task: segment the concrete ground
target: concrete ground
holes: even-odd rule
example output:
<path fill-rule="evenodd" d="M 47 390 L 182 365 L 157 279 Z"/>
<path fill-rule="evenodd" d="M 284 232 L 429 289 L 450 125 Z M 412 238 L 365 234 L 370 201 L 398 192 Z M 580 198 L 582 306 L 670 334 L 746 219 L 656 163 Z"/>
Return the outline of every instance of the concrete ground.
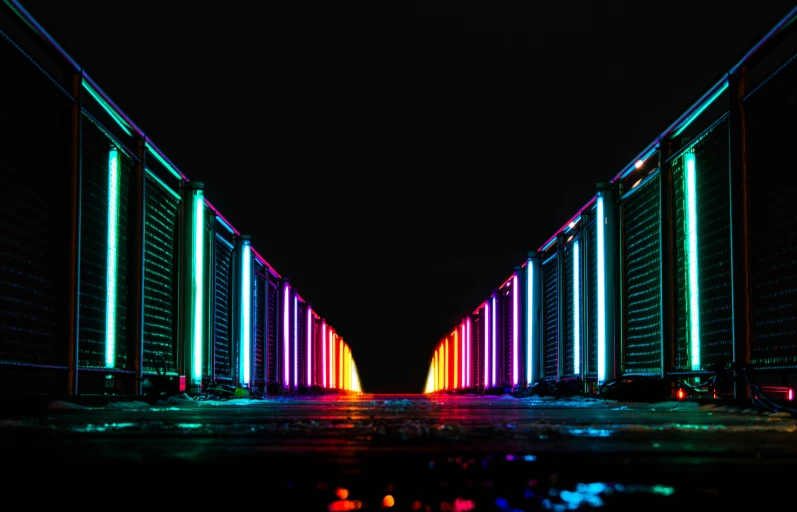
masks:
<path fill-rule="evenodd" d="M 4 415 L 0 423 L 0 448 L 4 467 L 16 469 L 3 479 L 9 488 L 22 489 L 40 482 L 30 476 L 44 472 L 51 487 L 62 485 L 101 495 L 117 490 L 129 501 L 155 504 L 224 501 L 225 492 L 240 490 L 242 503 L 254 498 L 267 510 L 347 510 L 388 507 L 397 510 L 570 510 L 599 507 L 634 510 L 662 506 L 689 509 L 713 506 L 765 505 L 790 498 L 797 458 L 797 420 L 787 415 L 677 402 L 642 404 L 585 399 L 553 400 L 530 398 L 362 394 L 311 398 L 247 399 L 213 402 L 175 396 L 154 406 L 139 402 L 112 402 L 99 408 L 54 401 L 44 411 Z"/>

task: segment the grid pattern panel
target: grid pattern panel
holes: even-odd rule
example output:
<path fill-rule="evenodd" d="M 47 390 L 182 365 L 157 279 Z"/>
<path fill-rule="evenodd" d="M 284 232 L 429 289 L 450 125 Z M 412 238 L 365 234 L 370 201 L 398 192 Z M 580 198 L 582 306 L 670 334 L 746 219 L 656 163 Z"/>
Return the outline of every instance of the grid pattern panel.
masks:
<path fill-rule="evenodd" d="M 64 322 L 67 318 L 59 313 L 66 288 L 64 249 L 68 247 L 66 218 L 70 169 L 68 99 L 21 53 L 0 33 L 0 59 L 5 77 L 15 77 L 3 80 L 3 94 L 9 100 L 3 101 L 0 125 L 0 138 L 3 147 L 13 151 L 0 151 L 0 361 L 45 365 L 66 365 L 67 354 Z M 29 97 L 37 98 L 35 102 L 19 102 L 12 98 Z"/>
<path fill-rule="evenodd" d="M 212 264 L 212 258 L 215 242 L 214 236 L 215 234 L 215 218 L 206 207 L 203 214 L 204 221 L 203 252 L 204 273 L 205 275 L 203 282 L 205 287 L 202 317 L 204 321 L 202 329 L 202 339 L 206 341 L 202 345 L 202 376 L 210 376 L 210 355 L 211 343 L 213 342 L 211 329 L 213 321 L 212 315 L 215 309 L 214 301 L 215 297 L 210 293 L 212 290 L 208 284 L 214 279 L 215 269 Z"/>
<path fill-rule="evenodd" d="M 253 381 L 257 384 L 262 384 L 265 382 L 266 362 L 266 321 L 267 295 L 267 270 L 259 261 L 255 260 L 254 266 L 253 301 L 253 323 L 254 363 L 254 370 Z"/>
<path fill-rule="evenodd" d="M 645 183 L 629 197 L 623 201 L 622 208 L 623 222 L 623 246 L 624 268 L 623 297 L 624 313 L 623 374 L 657 373 L 661 372 L 661 311 L 660 202 L 659 175 Z"/>
<path fill-rule="evenodd" d="M 231 348 L 231 317 L 233 252 L 231 247 L 221 235 L 217 233 L 214 238 L 215 264 L 214 277 L 214 359 L 216 379 L 232 379 Z"/>
<path fill-rule="evenodd" d="M 294 377 L 299 384 L 304 384 L 306 381 L 306 340 L 305 336 L 306 326 L 306 320 L 304 316 L 305 304 L 300 301 L 298 304 L 298 310 L 297 318 L 293 320 L 297 325 L 296 334 L 297 338 L 294 346 L 298 349 L 294 355 L 297 359 L 295 367 L 297 370 L 298 374 Z"/>
<path fill-rule="evenodd" d="M 567 377 L 575 374 L 574 356 L 575 344 L 574 332 L 575 306 L 573 298 L 574 294 L 573 269 L 574 259 L 574 246 L 572 241 L 564 246 L 561 254 L 563 259 L 563 264 L 562 268 L 564 274 L 561 281 L 561 290 L 563 297 L 564 332 L 562 334 L 562 339 L 563 343 L 562 347 L 564 359 L 563 376 Z"/>
<path fill-rule="evenodd" d="M 586 353 L 588 358 L 587 365 L 587 375 L 597 377 L 598 365 L 597 309 L 597 232 L 595 220 L 585 228 L 586 249 L 585 251 L 587 271 L 586 279 L 582 281 L 587 283 L 588 291 L 583 295 L 587 301 L 587 312 L 588 316 L 587 325 L 588 331 L 585 337 L 588 345 Z"/>
<path fill-rule="evenodd" d="M 267 306 L 268 310 L 266 339 L 267 341 L 267 360 L 268 364 L 267 373 L 268 382 L 276 382 L 278 378 L 277 373 L 278 368 L 277 335 L 277 299 L 278 291 L 276 279 L 268 279 L 268 295 Z"/>
<path fill-rule="evenodd" d="M 512 281 L 506 286 L 502 295 L 503 297 L 502 303 L 503 323 L 504 357 L 505 361 L 504 368 L 505 373 L 504 382 L 510 385 L 512 384 L 513 370 L 512 362 L 513 360 L 513 341 L 512 337 L 513 333 L 512 326 L 513 326 Z"/>
<path fill-rule="evenodd" d="M 549 378 L 557 378 L 558 374 L 559 339 L 558 324 L 558 282 L 557 255 L 545 261 L 542 266 L 543 278 L 543 302 L 544 310 L 543 319 L 544 323 L 543 345 L 544 377 Z"/>
<path fill-rule="evenodd" d="M 480 319 L 481 315 L 475 315 L 472 321 L 472 334 L 471 332 L 473 346 L 472 349 L 473 362 L 475 370 L 474 371 L 474 384 L 478 387 L 482 385 L 483 381 L 483 368 L 481 362 L 481 354 L 483 349 L 480 325 L 481 325 Z"/>
<path fill-rule="evenodd" d="M 176 372 L 174 314 L 176 278 L 175 258 L 176 254 L 176 237 L 179 200 L 171 194 L 154 178 L 147 173 L 145 177 L 146 202 L 145 221 L 144 288 L 144 334 L 143 345 L 144 358 L 143 367 L 145 371 L 154 371 L 165 368 L 168 372 Z"/>
<path fill-rule="evenodd" d="M 81 367 L 105 367 L 106 306 L 108 255 L 109 157 L 112 141 L 96 123 L 84 115 L 83 126 L 83 155 L 81 240 L 79 357 Z M 115 355 L 114 368 L 127 368 L 128 236 L 128 211 L 129 181 L 133 164 L 131 159 L 120 150 L 118 210 L 117 225 L 118 229 L 116 273 L 115 336 Z"/>
<path fill-rule="evenodd" d="M 697 217 L 697 263 L 698 269 L 700 348 L 700 369 L 707 369 L 717 364 L 724 365 L 732 362 L 732 322 L 731 299 L 729 177 L 728 166 L 728 128 L 726 115 L 686 149 L 693 149 L 695 154 Z M 685 158 L 679 154 L 672 163 L 676 214 L 675 219 L 676 289 L 677 298 L 676 351 L 675 369 L 691 370 L 690 345 L 688 337 L 688 288 L 685 244 Z"/>
<path fill-rule="evenodd" d="M 796 140 L 797 130 L 794 121 L 797 115 L 797 66 L 794 59 L 750 98 L 747 105 L 750 195 L 751 259 L 753 326 L 751 349 L 751 363 L 761 367 L 797 367 L 797 269 L 797 177 L 797 167 L 792 159 L 783 157 L 783 148 L 789 147 Z"/>

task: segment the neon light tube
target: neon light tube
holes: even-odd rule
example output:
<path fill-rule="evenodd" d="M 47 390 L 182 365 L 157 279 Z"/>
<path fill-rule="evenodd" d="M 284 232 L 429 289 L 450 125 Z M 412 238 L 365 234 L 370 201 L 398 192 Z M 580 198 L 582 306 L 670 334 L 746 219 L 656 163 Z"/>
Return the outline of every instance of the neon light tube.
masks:
<path fill-rule="evenodd" d="M 453 349 L 453 388 L 456 389 L 459 387 L 459 349 L 458 351 L 459 340 L 457 330 L 453 331 L 453 343 L 452 341 Z"/>
<path fill-rule="evenodd" d="M 701 365 L 700 348 L 699 303 L 698 269 L 697 212 L 696 173 L 695 154 L 691 151 L 685 154 L 686 166 L 686 172 L 685 187 L 687 207 L 686 232 L 687 230 L 686 243 L 688 267 L 689 289 L 689 323 L 691 362 L 692 370 L 700 370 Z"/>
<path fill-rule="evenodd" d="M 313 317 L 312 314 L 312 309 L 307 305 L 307 386 L 313 386 L 312 363 L 312 321 Z"/>
<path fill-rule="evenodd" d="M 605 286 L 604 282 L 605 278 L 605 227 L 606 219 L 604 209 L 604 197 L 599 193 L 597 200 L 597 286 L 597 305 L 598 363 L 598 383 L 600 384 L 606 381 L 606 358 L 607 354 L 606 339 L 606 321 Z"/>
<path fill-rule="evenodd" d="M 466 374 L 467 364 L 467 349 L 466 345 L 465 324 L 463 321 L 460 325 L 460 333 L 459 337 L 461 350 L 460 349 L 461 359 L 461 384 L 463 388 L 467 386 Z"/>
<path fill-rule="evenodd" d="M 182 199 L 179 193 L 174 190 L 170 187 L 162 180 L 148 168 L 145 168 L 145 172 L 152 178 L 171 195 L 178 201 Z"/>
<path fill-rule="evenodd" d="M 532 373 L 533 363 L 532 340 L 533 330 L 536 325 L 534 314 L 534 305 L 533 301 L 534 295 L 534 266 L 530 260 L 527 260 L 526 270 L 527 274 L 527 298 L 526 302 L 527 308 L 527 334 L 526 343 L 527 347 L 526 352 L 526 370 L 527 376 L 526 381 L 529 386 L 532 384 Z"/>
<path fill-rule="evenodd" d="M 573 358 L 574 364 L 574 373 L 578 376 L 581 372 L 580 352 L 581 348 L 580 343 L 580 292 L 579 241 L 575 240 L 573 247 L 573 296 L 574 326 L 573 330 L 574 342 L 574 354 Z"/>
<path fill-rule="evenodd" d="M 242 247 L 242 288 L 241 313 L 242 317 L 241 322 L 241 353 L 243 384 L 248 386 L 251 378 L 250 373 L 251 369 L 250 356 L 251 352 L 252 316 L 251 296 L 252 294 L 252 273 L 251 252 L 247 242 Z"/>
<path fill-rule="evenodd" d="M 114 368 L 116 360 L 116 303 L 117 279 L 118 237 L 119 191 L 119 153 L 115 147 L 109 150 L 108 169 L 108 210 L 106 266 L 106 315 L 105 364 L 106 368 Z"/>
<path fill-rule="evenodd" d="M 298 370 L 298 359 L 299 361 L 298 342 L 299 335 L 298 328 L 298 294 L 294 293 L 293 312 L 293 328 L 294 332 L 293 341 L 293 373 L 294 387 L 298 388 L 299 379 Z"/>
<path fill-rule="evenodd" d="M 515 274 L 512 281 L 513 309 L 512 339 L 513 349 L 513 385 L 517 386 L 519 382 L 519 356 L 518 352 L 519 348 L 519 316 L 518 281 L 517 273 Z"/>
<path fill-rule="evenodd" d="M 497 371 L 496 367 L 497 349 L 497 311 L 496 303 L 497 299 L 495 294 L 492 297 L 492 333 L 491 337 L 492 347 L 492 385 L 494 388 L 497 384 Z"/>
<path fill-rule="evenodd" d="M 284 386 L 289 388 L 290 384 L 290 331 L 290 289 L 289 284 L 284 284 L 283 299 L 283 338 Z"/>
<path fill-rule="evenodd" d="M 434 392 L 434 365 L 430 363 L 429 371 L 427 377 L 426 384 L 424 389 L 424 393 L 427 394 Z"/>
<path fill-rule="evenodd" d="M 193 378 L 196 380 L 201 379 L 202 365 L 203 325 L 203 309 L 204 263 L 204 203 L 201 191 L 196 191 L 194 197 L 195 205 L 194 248 L 194 262 L 195 266 L 194 271 L 194 325 L 193 348 Z"/>
<path fill-rule="evenodd" d="M 327 356 L 326 358 L 327 333 L 326 335 L 327 329 L 326 322 L 322 321 L 321 335 L 321 339 L 322 365 L 322 381 L 321 385 L 324 387 L 328 387 L 327 376 Z"/>
<path fill-rule="evenodd" d="M 329 337 L 329 388 L 336 388 L 335 373 L 334 351 L 335 343 L 335 336 L 334 332 L 330 328 Z"/>
<path fill-rule="evenodd" d="M 471 325 L 472 321 L 470 317 L 468 317 L 466 323 L 467 343 L 468 365 L 467 376 L 468 386 L 472 388 L 472 377 L 473 373 L 472 360 L 472 336 Z"/>
<path fill-rule="evenodd" d="M 484 328 L 485 335 L 484 358 L 484 387 L 485 389 L 489 388 L 489 371 L 490 367 L 489 363 L 490 357 L 490 305 L 486 301 L 485 306 L 485 330 Z"/>
<path fill-rule="evenodd" d="M 450 381 L 449 366 L 449 360 L 450 354 L 448 346 L 448 339 L 446 339 L 443 346 L 444 362 L 444 379 L 445 389 L 450 389 L 450 384 L 449 379 Z"/>

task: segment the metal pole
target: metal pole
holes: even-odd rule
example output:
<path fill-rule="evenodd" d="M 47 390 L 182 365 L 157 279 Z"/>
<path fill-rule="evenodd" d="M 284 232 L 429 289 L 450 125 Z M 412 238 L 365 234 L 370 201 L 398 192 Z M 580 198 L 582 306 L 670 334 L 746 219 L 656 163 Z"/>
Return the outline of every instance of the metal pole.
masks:
<path fill-rule="evenodd" d="M 746 125 L 745 107 L 742 100 L 745 94 L 747 68 L 743 65 L 729 77 L 729 166 L 731 239 L 732 306 L 734 362 L 744 366 L 750 361 L 751 328 L 752 320 L 750 262 L 749 209 Z M 736 399 L 748 398 L 748 386 L 738 373 L 734 385 L 734 395 Z"/>
<path fill-rule="evenodd" d="M 556 240 L 557 266 L 557 361 L 557 380 L 561 379 L 565 373 L 565 367 L 566 355 L 564 349 L 566 345 L 565 341 L 567 334 L 565 331 L 566 320 L 565 315 L 565 300 L 563 291 L 564 287 L 564 254 L 563 250 L 564 242 L 564 235 L 560 234 Z"/>
<path fill-rule="evenodd" d="M 72 75 L 72 93 L 74 97 L 71 115 L 71 154 L 70 237 L 67 312 L 68 371 L 67 394 L 71 396 L 79 394 L 79 340 L 80 286 L 81 234 L 82 178 L 82 71 Z"/>

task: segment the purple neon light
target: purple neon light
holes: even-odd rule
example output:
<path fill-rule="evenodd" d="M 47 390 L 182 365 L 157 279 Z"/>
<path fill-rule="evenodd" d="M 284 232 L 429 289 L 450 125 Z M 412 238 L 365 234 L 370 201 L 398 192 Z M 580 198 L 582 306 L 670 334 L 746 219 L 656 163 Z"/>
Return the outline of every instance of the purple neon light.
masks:
<path fill-rule="evenodd" d="M 485 358 L 484 356 L 485 367 L 484 386 L 486 390 L 489 386 L 490 352 L 490 307 L 488 302 L 485 302 Z"/>
<path fill-rule="evenodd" d="M 283 334 L 284 374 L 285 386 L 289 388 L 290 382 L 290 361 L 289 357 L 290 349 L 290 327 L 289 316 L 290 312 L 289 308 L 290 302 L 290 288 L 288 283 L 284 284 L 283 301 Z"/>
<path fill-rule="evenodd" d="M 312 321 L 313 317 L 312 313 L 312 309 L 308 305 L 307 326 L 307 386 L 313 386 L 312 371 Z"/>
<path fill-rule="evenodd" d="M 513 385 L 518 385 L 519 381 L 519 361 L 518 357 L 519 333 L 519 324 L 518 320 L 519 316 L 518 305 L 518 277 L 516 273 L 513 277 L 512 289 L 513 299 L 513 322 L 512 326 L 513 360 Z"/>

